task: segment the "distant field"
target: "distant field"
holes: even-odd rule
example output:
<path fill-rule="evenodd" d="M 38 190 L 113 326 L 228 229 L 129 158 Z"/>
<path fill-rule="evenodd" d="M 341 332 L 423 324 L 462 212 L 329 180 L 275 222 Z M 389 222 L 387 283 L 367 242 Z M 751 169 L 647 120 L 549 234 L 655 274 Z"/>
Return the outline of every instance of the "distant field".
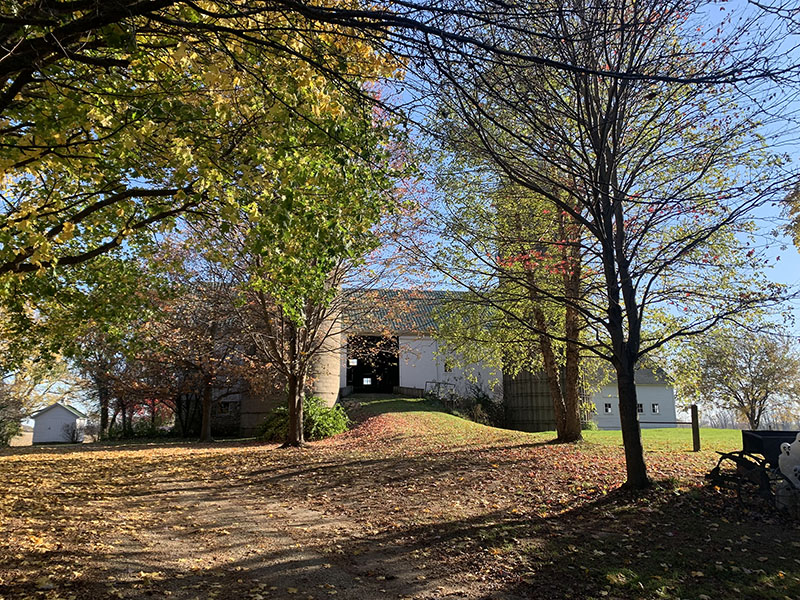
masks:
<path fill-rule="evenodd" d="M 30 446 L 32 443 L 33 435 L 32 431 L 24 431 L 17 436 L 11 439 L 9 445 L 13 447 L 26 446 Z"/>

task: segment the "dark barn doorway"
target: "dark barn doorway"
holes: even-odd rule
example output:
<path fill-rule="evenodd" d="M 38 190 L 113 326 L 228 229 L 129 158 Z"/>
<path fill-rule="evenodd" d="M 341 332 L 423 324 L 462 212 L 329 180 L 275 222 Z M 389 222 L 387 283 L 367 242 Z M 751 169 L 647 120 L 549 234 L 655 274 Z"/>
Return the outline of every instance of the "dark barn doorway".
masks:
<path fill-rule="evenodd" d="M 392 393 L 395 387 L 399 385 L 399 337 L 367 336 L 349 336 L 347 343 L 347 385 L 352 387 L 354 393 Z"/>

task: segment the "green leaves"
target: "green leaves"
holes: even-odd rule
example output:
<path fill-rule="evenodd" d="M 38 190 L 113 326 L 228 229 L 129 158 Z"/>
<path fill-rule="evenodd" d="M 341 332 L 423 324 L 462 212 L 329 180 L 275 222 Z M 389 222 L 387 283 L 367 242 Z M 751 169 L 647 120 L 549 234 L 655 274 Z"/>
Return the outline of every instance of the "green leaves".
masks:
<path fill-rule="evenodd" d="M 40 77 L 25 85 L 0 118 L 0 167 L 5 204 L 0 212 L 0 304 L 11 310 L 35 310 L 42 316 L 55 293 L 79 286 L 87 293 L 103 279 L 107 265 L 96 258 L 110 252 L 123 259 L 146 255 L 182 219 L 203 229 L 210 220 L 226 235 L 238 223 L 252 224 L 249 241 L 253 250 L 263 255 L 266 282 L 290 303 L 297 301 L 292 285 L 313 295 L 334 256 L 357 257 L 368 245 L 369 229 L 388 203 L 383 191 L 391 187 L 391 169 L 384 170 L 392 122 L 374 124 L 369 93 L 357 96 L 330 83 L 330 74 L 294 57 L 303 51 L 322 63 L 339 54 L 351 68 L 339 77 L 364 90 L 373 79 L 394 72 L 394 61 L 337 28 L 306 23 L 302 18 L 265 14 L 213 16 L 226 8 L 211 2 L 201 11 L 185 6 L 168 7 L 158 22 L 139 20 L 94 31 L 103 53 L 82 49 L 87 55 L 114 62 L 56 60 L 42 62 Z M 221 28 L 215 35 L 206 35 L 206 27 Z"/>
<path fill-rule="evenodd" d="M 673 354 L 673 368 L 677 391 L 682 402 L 686 404 L 694 402 L 703 403 L 713 411 L 721 410 L 730 411 L 738 422 L 746 422 L 752 430 L 763 426 L 762 418 L 769 417 L 776 422 L 795 422 L 800 408 L 800 357 L 789 340 L 770 330 L 769 325 L 756 319 L 750 319 L 745 327 L 726 323 L 703 336 L 687 340 Z"/>

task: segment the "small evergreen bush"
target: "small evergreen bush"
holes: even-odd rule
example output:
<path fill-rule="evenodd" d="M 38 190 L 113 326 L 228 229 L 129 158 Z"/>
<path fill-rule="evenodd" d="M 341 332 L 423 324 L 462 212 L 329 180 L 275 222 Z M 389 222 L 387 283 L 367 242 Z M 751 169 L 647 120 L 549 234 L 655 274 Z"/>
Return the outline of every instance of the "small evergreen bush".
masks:
<path fill-rule="evenodd" d="M 11 439 L 18 435 L 21 431 L 21 422 L 23 417 L 22 404 L 20 400 L 7 392 L 3 383 L 0 381 L 0 446 L 5 446 L 9 445 Z"/>
<path fill-rule="evenodd" d="M 304 439 L 308 441 L 320 440 L 347 431 L 350 425 L 350 421 L 342 406 L 338 405 L 329 408 L 319 397 L 312 396 L 304 399 L 303 406 L 303 421 Z M 289 414 L 288 407 L 283 406 L 276 409 L 268 416 L 259 429 L 259 438 L 265 441 L 285 441 L 289 423 Z"/>

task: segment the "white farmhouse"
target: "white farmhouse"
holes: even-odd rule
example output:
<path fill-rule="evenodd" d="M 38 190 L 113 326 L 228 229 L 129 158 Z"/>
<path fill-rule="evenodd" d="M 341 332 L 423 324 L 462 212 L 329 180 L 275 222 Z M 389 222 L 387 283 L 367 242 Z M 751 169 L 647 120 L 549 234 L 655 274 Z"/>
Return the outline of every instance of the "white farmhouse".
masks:
<path fill-rule="evenodd" d="M 82 442 L 84 437 L 84 430 L 88 418 L 78 410 L 70 406 L 58 403 L 54 403 L 31 416 L 34 421 L 33 436 L 33 444 Z"/>

